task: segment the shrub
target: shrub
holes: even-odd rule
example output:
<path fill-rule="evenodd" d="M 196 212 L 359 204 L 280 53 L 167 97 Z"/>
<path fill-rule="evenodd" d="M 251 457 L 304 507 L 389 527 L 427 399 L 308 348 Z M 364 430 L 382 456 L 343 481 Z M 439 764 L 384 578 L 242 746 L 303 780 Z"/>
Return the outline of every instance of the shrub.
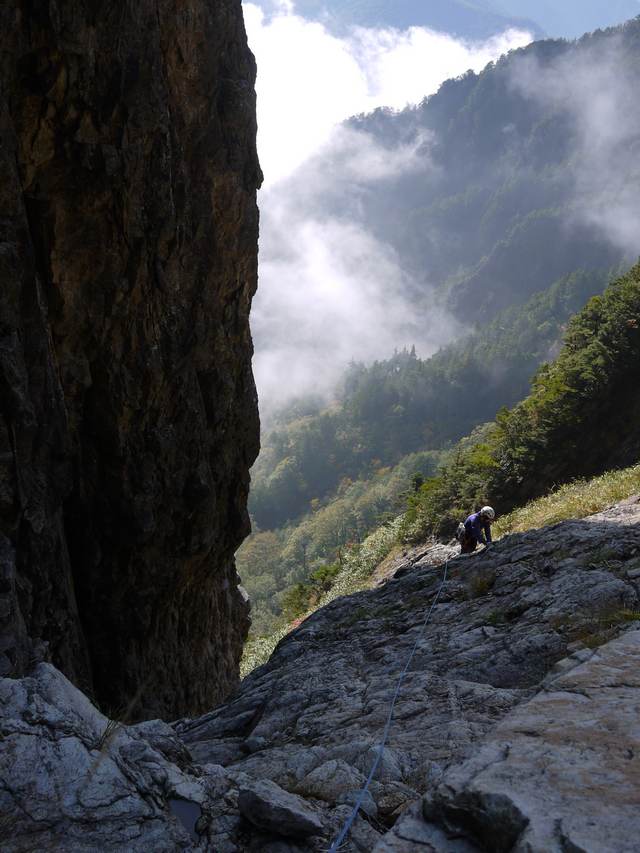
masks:
<path fill-rule="evenodd" d="M 488 594 L 495 584 L 496 576 L 495 572 L 484 572 L 473 577 L 469 584 L 469 592 L 468 597 L 471 599 L 479 598 Z"/>

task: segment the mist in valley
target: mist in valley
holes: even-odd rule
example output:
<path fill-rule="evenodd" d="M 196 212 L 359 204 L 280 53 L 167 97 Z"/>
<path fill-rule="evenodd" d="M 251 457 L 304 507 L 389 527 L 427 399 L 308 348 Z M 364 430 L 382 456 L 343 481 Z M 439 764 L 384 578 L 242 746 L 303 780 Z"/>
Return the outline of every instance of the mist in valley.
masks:
<path fill-rule="evenodd" d="M 309 22 L 295 14 L 294 4 L 286 3 L 269 19 L 255 4 L 244 4 L 248 36 L 258 64 L 259 151 L 266 182 L 260 194 L 261 221 L 259 290 L 254 302 L 252 327 L 256 351 L 254 365 L 263 422 L 268 423 L 274 410 L 293 398 L 312 393 L 328 399 L 350 361 L 369 361 L 390 356 L 396 348 L 415 345 L 424 358 L 461 333 L 464 325 L 429 295 L 430 283 L 417 278 L 394 247 L 372 231 L 362 214 L 363 200 L 397 180 L 423 181 L 431 170 L 428 134 L 417 134 L 405 142 L 382 146 L 373 135 L 340 124 L 351 116 L 385 106 L 397 111 L 437 90 L 442 81 L 472 68 L 479 70 L 502 53 L 530 41 L 529 33 L 512 29 L 481 43 L 470 43 L 418 27 L 407 30 L 355 28 L 342 38 L 331 34 L 322 24 Z"/>
<path fill-rule="evenodd" d="M 408 30 L 352 28 L 340 37 L 296 14 L 294 3 L 284 3 L 269 17 L 256 4 L 244 4 L 248 35 L 258 63 L 259 150 L 266 181 L 261 192 L 260 284 L 253 308 L 254 364 L 263 421 L 268 427 L 274 412 L 293 399 L 310 394 L 329 401 L 348 364 L 387 358 L 397 349 L 414 346 L 422 359 L 469 331 L 478 318 L 474 309 L 462 311 L 442 294 L 444 279 L 455 279 L 455 246 L 445 264 L 435 261 L 443 246 L 473 232 L 473 222 L 427 231 L 410 245 L 401 230 L 402 207 L 428 205 L 430 196 L 456 192 L 456 172 L 432 154 L 439 139 L 420 123 L 420 107 L 411 107 L 434 93 L 444 80 L 475 70 L 528 43 L 531 34 L 513 29 L 475 44 L 416 26 Z M 566 52 L 560 42 L 557 59 L 524 50 L 512 57 L 507 68 L 509 93 L 550 122 L 564 121 L 566 131 L 559 243 L 579 240 L 609 245 L 606 262 L 633 256 L 639 206 L 630 176 L 637 175 L 638 120 L 633 109 L 635 76 L 626 66 L 620 41 L 608 37 Z M 517 128 L 505 121 L 498 129 L 505 139 L 514 134 L 513 154 L 477 165 L 478 172 L 463 180 L 500 186 L 512 180 L 510 156 L 523 157 Z M 385 106 L 381 116 L 349 121 L 350 116 L 368 113 Z M 531 174 L 532 189 L 520 190 L 522 198 L 535 193 L 536 175 Z M 468 166 L 461 157 L 460 172 Z"/>
<path fill-rule="evenodd" d="M 640 205 L 636 194 L 640 132 L 634 94 L 638 85 L 638 24 L 571 42 L 547 40 L 531 44 L 527 31 L 510 29 L 475 42 L 415 27 L 408 30 L 344 27 L 338 31 L 300 17 L 292 3 L 282 3 L 267 17 L 256 4 L 246 4 L 248 33 L 258 61 L 259 149 L 266 181 L 260 195 L 261 219 L 259 285 L 252 316 L 256 373 L 263 429 L 263 449 L 252 474 L 251 511 L 255 533 L 238 554 L 238 566 L 254 601 L 255 630 L 260 633 L 305 610 L 327 580 L 317 581 L 309 573 L 330 571 L 368 535 L 385 537 L 385 524 L 406 510 L 411 484 L 437 475 L 451 448 L 464 459 L 469 441 L 480 440 L 500 409 L 514 407 L 531 393 L 531 380 L 542 363 L 557 358 L 569 319 L 637 258 Z M 474 462 L 451 481 L 474 483 Z"/>
<path fill-rule="evenodd" d="M 512 86 L 515 91 L 540 104 L 549 112 L 565 114 L 568 121 L 570 154 L 568 167 L 573 183 L 573 195 L 567 217 L 568 226 L 577 223 L 591 224 L 614 245 L 619 247 L 630 260 L 637 256 L 640 236 L 640 199 L 637 188 L 640 177 L 640 115 L 637 108 L 639 72 L 636 63 L 629 62 L 623 37 L 617 36 L 606 40 L 590 39 L 581 51 L 573 50 L 544 65 L 534 54 L 519 57 L 512 70 Z"/>

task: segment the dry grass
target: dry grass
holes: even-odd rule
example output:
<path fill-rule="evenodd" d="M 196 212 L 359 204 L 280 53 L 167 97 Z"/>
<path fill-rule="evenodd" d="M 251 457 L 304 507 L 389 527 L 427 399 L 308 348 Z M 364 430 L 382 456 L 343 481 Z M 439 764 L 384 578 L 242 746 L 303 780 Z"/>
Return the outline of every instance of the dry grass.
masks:
<path fill-rule="evenodd" d="M 300 620 L 296 620 L 296 623 L 289 623 L 281 627 L 269 635 L 249 638 L 245 645 L 240 665 L 240 677 L 243 679 L 256 668 L 267 662 L 279 642 L 298 625 Z"/>
<path fill-rule="evenodd" d="M 115 735 L 118 729 L 121 725 L 120 721 L 116 719 L 108 719 L 107 725 L 96 743 L 95 748 L 98 750 L 102 751 L 108 746 Z"/>
<path fill-rule="evenodd" d="M 496 539 L 508 533 L 521 532 L 550 525 L 565 520 L 585 517 L 603 510 L 615 503 L 640 492 L 640 464 L 627 469 L 608 472 L 601 476 L 590 480 L 580 480 L 563 486 L 543 498 L 537 499 L 499 519 L 494 526 Z"/>
<path fill-rule="evenodd" d="M 496 579 L 496 574 L 492 570 L 475 575 L 470 581 L 468 589 L 468 597 L 471 599 L 475 599 L 487 595 L 494 586 Z"/>
<path fill-rule="evenodd" d="M 620 628 L 628 623 L 640 621 L 640 612 L 628 609 L 619 609 L 601 614 L 588 623 L 576 634 L 575 639 L 582 642 L 586 647 L 594 649 L 599 647 L 612 639 L 620 633 Z"/>
<path fill-rule="evenodd" d="M 619 634 L 621 627 L 631 623 L 640 621 L 640 611 L 627 608 L 612 608 L 593 613 L 577 613 L 567 614 L 555 617 L 550 623 L 553 628 L 564 635 L 571 642 L 578 642 L 589 649 L 595 649 L 608 642 Z"/>

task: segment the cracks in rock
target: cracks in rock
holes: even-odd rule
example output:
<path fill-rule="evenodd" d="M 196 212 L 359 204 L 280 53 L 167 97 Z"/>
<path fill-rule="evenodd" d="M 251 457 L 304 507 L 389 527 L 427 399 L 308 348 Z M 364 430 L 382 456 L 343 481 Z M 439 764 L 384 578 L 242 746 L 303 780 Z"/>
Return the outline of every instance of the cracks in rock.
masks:
<path fill-rule="evenodd" d="M 240 737 L 248 738 L 258 726 L 264 715 L 268 703 L 266 700 L 256 707 L 253 715 L 246 725 L 245 729 L 239 733 Z"/>
<path fill-rule="evenodd" d="M 559 843 L 562 853 L 590 853 L 584 847 L 576 845 L 569 837 L 563 829 L 563 823 L 562 819 L 555 819 L 553 829 L 553 834 Z"/>

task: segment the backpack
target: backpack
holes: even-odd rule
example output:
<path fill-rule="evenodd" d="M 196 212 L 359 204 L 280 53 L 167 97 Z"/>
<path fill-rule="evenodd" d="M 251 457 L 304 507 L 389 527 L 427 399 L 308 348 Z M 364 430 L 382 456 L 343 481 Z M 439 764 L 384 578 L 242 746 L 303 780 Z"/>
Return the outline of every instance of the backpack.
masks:
<path fill-rule="evenodd" d="M 456 530 L 455 538 L 461 543 L 465 536 L 466 532 L 465 526 L 463 522 L 460 522 Z"/>

